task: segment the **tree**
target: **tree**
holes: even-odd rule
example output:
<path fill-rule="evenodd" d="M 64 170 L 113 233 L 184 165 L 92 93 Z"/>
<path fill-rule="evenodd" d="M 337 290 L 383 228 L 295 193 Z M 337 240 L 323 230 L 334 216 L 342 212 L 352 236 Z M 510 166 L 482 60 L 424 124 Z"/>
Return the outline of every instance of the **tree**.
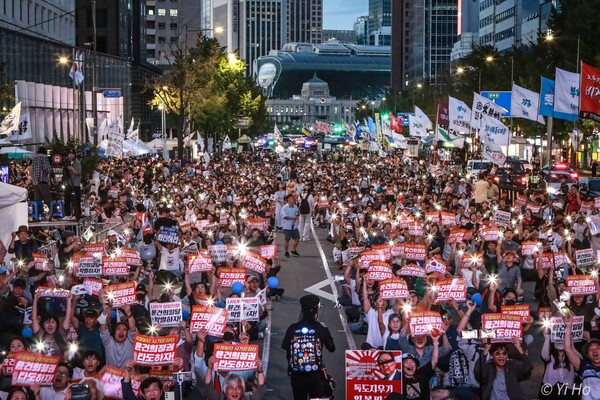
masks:
<path fill-rule="evenodd" d="M 11 101 L 13 100 L 12 94 L 14 90 L 15 82 L 6 80 L 5 68 L 5 64 L 0 62 L 0 103 Z"/>

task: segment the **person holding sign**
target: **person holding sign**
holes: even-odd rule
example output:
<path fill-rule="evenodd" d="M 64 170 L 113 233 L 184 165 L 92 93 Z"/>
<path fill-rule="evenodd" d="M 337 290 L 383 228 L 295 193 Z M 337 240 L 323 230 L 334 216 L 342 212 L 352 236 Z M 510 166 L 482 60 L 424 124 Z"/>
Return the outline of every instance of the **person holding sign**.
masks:
<path fill-rule="evenodd" d="M 483 399 L 504 400 L 527 400 L 519 382 L 528 379 L 530 374 L 533 369 L 533 365 L 526 352 L 521 346 L 520 339 L 513 339 L 514 346 L 521 355 L 521 359 L 509 359 L 508 354 L 508 347 L 506 343 L 496 343 L 485 345 L 483 355 L 486 357 L 491 354 L 491 360 L 483 364 L 479 362 L 475 364 L 475 376 L 482 386 Z"/>
<path fill-rule="evenodd" d="M 38 302 L 40 299 L 40 291 L 36 291 L 32 308 L 32 323 L 31 327 L 34 335 L 34 339 L 39 343 L 43 343 L 41 351 L 43 354 L 63 357 L 67 349 L 67 345 L 65 339 L 67 336 L 67 331 L 60 323 L 58 316 L 51 314 L 45 314 L 39 318 L 38 309 Z M 70 291 L 67 300 L 67 315 L 71 314 L 72 305 Z"/>
<path fill-rule="evenodd" d="M 98 319 L 100 326 L 100 335 L 105 349 L 106 363 L 119 368 L 123 368 L 128 360 L 132 360 L 134 349 L 134 336 L 137 331 L 136 324 L 130 309 L 129 305 L 124 305 L 123 310 L 127 319 L 127 323 L 119 322 L 115 326 L 113 334 L 111 335 L 107 325 L 110 319 L 110 309 L 107 302 L 104 303 L 104 311 Z"/>
<path fill-rule="evenodd" d="M 573 366 L 577 372 L 582 382 L 582 400 L 594 400 L 598 398 L 598 394 L 600 390 L 600 379 L 597 372 L 600 368 L 600 339 L 590 339 L 585 345 L 581 354 L 575 350 L 572 339 L 572 319 L 570 315 L 563 317 L 566 326 L 565 329 L 565 352 L 569 361 Z"/>
<path fill-rule="evenodd" d="M 208 367 L 204 382 L 206 386 L 206 398 L 209 400 L 238 400 L 243 398 L 249 400 L 262 400 L 266 393 L 265 377 L 262 363 L 260 359 L 257 362 L 257 367 L 256 371 L 257 377 L 257 384 L 253 389 L 252 394 L 246 396 L 245 391 L 246 385 L 244 379 L 237 375 L 233 374 L 227 376 L 222 383 L 222 393 L 216 390 L 213 380 L 213 376 L 212 372 L 216 363 L 216 359 L 213 355 L 208 362 Z"/>
<path fill-rule="evenodd" d="M 565 343 L 551 343 L 550 338 L 550 329 L 544 329 L 544 343 L 541 352 L 541 357 L 545 364 L 545 371 L 543 379 L 543 384 L 552 387 L 552 391 L 558 394 L 560 389 L 565 385 L 572 389 L 575 378 L 575 369 L 569 361 L 565 351 Z M 557 396 L 548 396 L 547 393 L 540 393 L 540 399 L 548 399 L 554 398 Z"/>

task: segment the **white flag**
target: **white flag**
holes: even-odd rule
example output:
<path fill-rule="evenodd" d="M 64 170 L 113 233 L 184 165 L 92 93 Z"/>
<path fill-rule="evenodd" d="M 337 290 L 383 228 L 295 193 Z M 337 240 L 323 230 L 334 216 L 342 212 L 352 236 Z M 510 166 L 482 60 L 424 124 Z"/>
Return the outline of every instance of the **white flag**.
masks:
<path fill-rule="evenodd" d="M 462 101 L 452 97 L 449 97 L 449 129 L 456 132 L 470 132 L 471 109 Z"/>
<path fill-rule="evenodd" d="M 122 156 L 123 152 L 123 146 L 124 136 L 122 132 L 119 128 L 118 120 L 113 120 L 108 126 L 108 141 L 107 148 L 105 153 L 107 157 L 118 157 Z"/>
<path fill-rule="evenodd" d="M 410 115 L 409 116 L 409 128 L 410 136 L 423 138 L 427 136 L 427 130 L 424 126 L 422 122 L 414 116 Z"/>
<path fill-rule="evenodd" d="M 196 136 L 197 144 L 198 144 L 200 148 L 200 152 L 204 152 L 205 145 L 204 140 L 205 139 L 201 137 L 199 131 L 196 131 Z"/>
<path fill-rule="evenodd" d="M 18 129 L 12 132 L 8 139 L 8 140 L 13 141 L 19 141 L 33 138 L 30 122 L 29 113 L 25 114 L 21 115 L 19 124 Z"/>
<path fill-rule="evenodd" d="M 280 131 L 277 126 L 277 124 L 275 124 L 274 129 L 274 137 L 275 141 L 279 144 L 282 144 L 283 142 L 283 137 Z"/>
<path fill-rule="evenodd" d="M 486 115 L 496 119 L 500 119 L 501 115 L 507 113 L 507 110 L 495 103 L 491 100 L 482 96 L 477 93 L 474 93 L 473 104 L 471 110 L 471 119 L 470 123 L 471 129 L 477 129 L 481 128 L 481 119 L 482 115 Z"/>
<path fill-rule="evenodd" d="M 195 133 L 193 132 L 192 132 L 184 138 L 183 143 L 184 147 L 188 146 L 190 143 Z"/>
<path fill-rule="evenodd" d="M 454 146 L 462 149 L 464 146 L 464 140 L 460 135 L 453 133 L 450 132 L 438 126 L 438 140 L 440 140 L 444 142 L 449 143 Z"/>
<path fill-rule="evenodd" d="M 127 138 L 131 138 L 131 136 L 130 136 L 134 130 L 134 118 L 132 117 L 129 128 L 128 127 L 127 134 Z"/>
<path fill-rule="evenodd" d="M 556 69 L 554 105 L 554 111 L 566 114 L 573 119 L 570 121 L 577 121 L 579 113 L 580 91 L 580 74 L 570 72 L 557 68 Z"/>
<path fill-rule="evenodd" d="M 78 51 L 76 54 L 69 72 L 69 75 L 74 82 L 77 87 L 84 81 L 84 76 L 81 71 L 83 62 L 82 57 L 83 59 L 83 53 Z"/>
<path fill-rule="evenodd" d="M 21 113 L 21 103 L 19 102 L 11 111 L 8 115 L 6 115 L 0 124 L 0 135 L 8 135 L 15 131 L 19 129 L 19 125 Z"/>
<path fill-rule="evenodd" d="M 571 140 L 572 148 L 573 146 L 573 151 L 576 152 L 582 139 L 579 128 L 574 128 L 573 131 L 569 132 L 569 136 Z"/>
<path fill-rule="evenodd" d="M 493 143 L 481 143 L 481 153 L 483 158 L 491 162 L 500 166 L 504 165 L 506 160 L 506 156 L 502 150 L 501 147 Z"/>
<path fill-rule="evenodd" d="M 524 118 L 539 122 L 543 124 L 545 123 L 542 116 L 538 115 L 539 105 L 539 94 L 528 89 L 519 86 L 513 83 L 511 99 L 511 117 L 517 117 Z"/>
<path fill-rule="evenodd" d="M 426 130 L 432 130 L 433 126 L 430 119 L 428 117 L 419 107 L 415 106 L 415 111 L 414 115 L 417 120 L 421 122 Z"/>
<path fill-rule="evenodd" d="M 226 136 L 223 141 L 223 150 L 230 150 L 232 146 L 231 145 L 230 137 Z"/>
<path fill-rule="evenodd" d="M 134 142 L 138 142 L 139 140 L 139 128 L 137 128 L 131 132 L 128 137 L 128 139 L 134 141 Z"/>
<path fill-rule="evenodd" d="M 481 117 L 481 126 L 479 132 L 480 139 L 484 143 L 493 143 L 499 146 L 506 146 L 510 145 L 511 139 L 511 133 L 506 125 L 505 125 L 500 121 L 494 118 L 484 114 Z"/>

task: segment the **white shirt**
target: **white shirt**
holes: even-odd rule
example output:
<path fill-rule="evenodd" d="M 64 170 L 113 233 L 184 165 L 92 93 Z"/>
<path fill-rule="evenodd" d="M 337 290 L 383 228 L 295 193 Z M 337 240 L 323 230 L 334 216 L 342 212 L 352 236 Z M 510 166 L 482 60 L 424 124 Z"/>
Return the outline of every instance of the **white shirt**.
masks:
<path fill-rule="evenodd" d="M 178 271 L 180 270 L 179 265 L 180 252 L 179 248 L 175 248 L 171 253 L 166 247 L 162 247 L 161 254 L 160 265 L 159 270 Z"/>
<path fill-rule="evenodd" d="M 383 338 L 383 334 L 380 330 L 378 320 L 378 312 L 375 308 L 371 308 L 367 314 L 366 313 L 366 317 L 368 324 L 368 329 L 366 342 L 372 346 L 376 348 L 380 347 L 384 345 Z M 384 327 L 384 334 L 387 330 L 387 327 L 390 313 L 391 315 L 394 311 L 391 309 L 389 309 L 384 312 L 382 316 Z"/>
<path fill-rule="evenodd" d="M 62 391 L 57 392 L 51 387 L 42 387 L 40 390 L 40 394 L 41 400 L 64 400 L 65 396 L 66 389 Z"/>

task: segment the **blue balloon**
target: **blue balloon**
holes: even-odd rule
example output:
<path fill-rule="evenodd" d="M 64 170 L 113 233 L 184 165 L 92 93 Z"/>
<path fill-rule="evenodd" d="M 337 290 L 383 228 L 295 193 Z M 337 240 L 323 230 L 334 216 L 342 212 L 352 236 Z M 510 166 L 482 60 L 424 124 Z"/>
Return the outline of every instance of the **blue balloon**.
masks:
<path fill-rule="evenodd" d="M 267 283 L 268 287 L 272 289 L 276 289 L 278 286 L 278 279 L 275 277 L 273 276 L 268 278 Z"/>
<path fill-rule="evenodd" d="M 480 293 L 474 293 L 476 294 L 472 295 L 471 300 L 472 301 L 479 307 L 481 307 L 482 303 L 482 298 Z"/>
<path fill-rule="evenodd" d="M 232 284 L 231 291 L 232 293 L 236 294 L 240 294 L 243 290 L 243 284 L 240 282 L 235 282 Z"/>
<path fill-rule="evenodd" d="M 224 244 L 223 241 L 220 240 L 216 242 L 216 245 L 223 245 Z"/>
<path fill-rule="evenodd" d="M 28 327 L 26 327 L 22 329 L 22 335 L 24 338 L 28 338 L 32 337 L 33 333 L 32 328 Z"/>
<path fill-rule="evenodd" d="M 111 318 L 115 320 L 117 319 L 117 311 L 115 310 L 111 310 Z"/>
<path fill-rule="evenodd" d="M 183 320 L 187 320 L 190 316 L 190 312 L 185 310 L 183 311 L 182 312 L 182 316 Z"/>

